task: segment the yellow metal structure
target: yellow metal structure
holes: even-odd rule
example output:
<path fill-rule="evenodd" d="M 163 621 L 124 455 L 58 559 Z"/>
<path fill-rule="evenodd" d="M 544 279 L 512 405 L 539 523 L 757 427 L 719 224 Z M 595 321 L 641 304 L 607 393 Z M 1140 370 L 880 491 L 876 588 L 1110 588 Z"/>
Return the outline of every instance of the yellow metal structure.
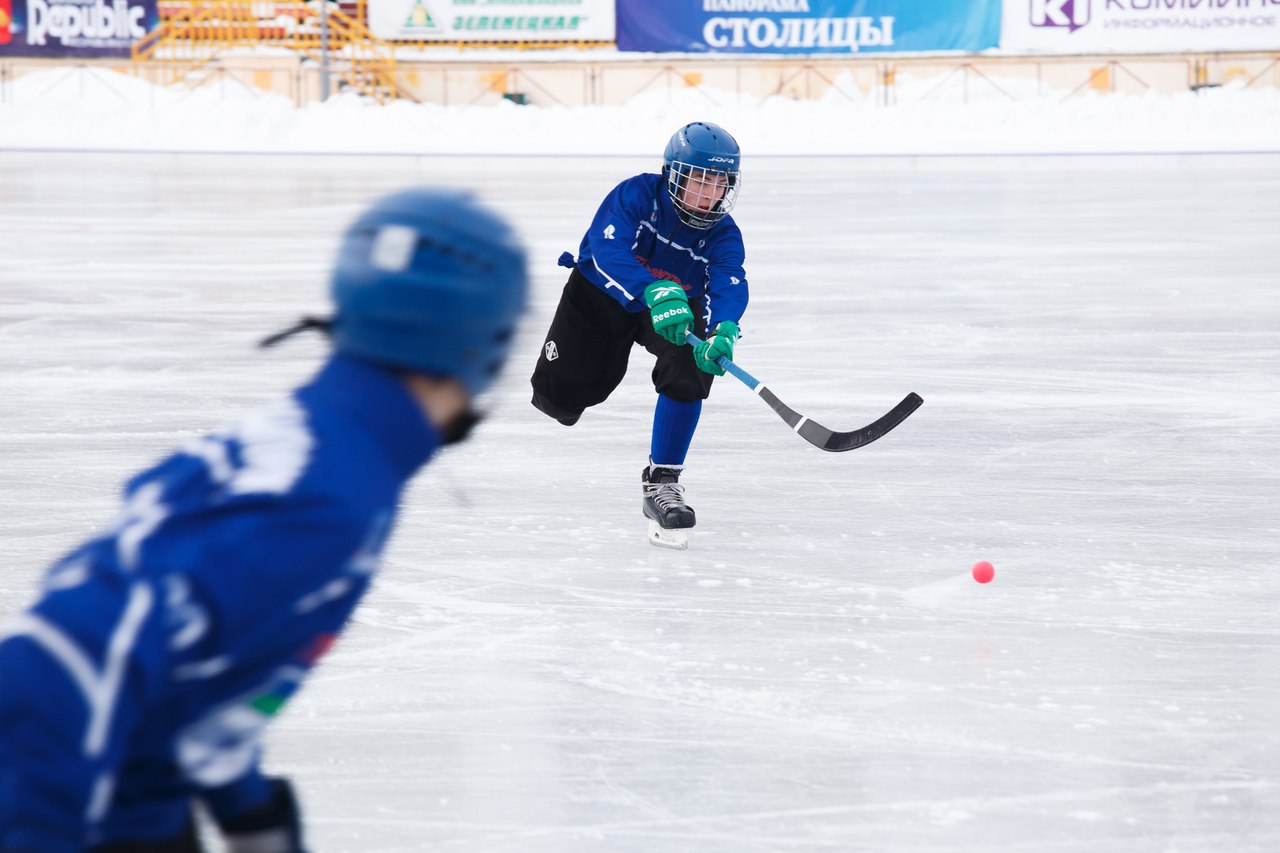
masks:
<path fill-rule="evenodd" d="M 332 1 L 325 10 L 321 0 L 162 0 L 158 4 L 160 25 L 132 46 L 132 58 L 135 63 L 162 67 L 166 84 L 188 80 L 222 53 L 238 47 L 284 47 L 320 63 L 327 45 L 330 72 L 348 86 L 382 103 L 399 96 L 393 47 L 373 35 L 364 23 L 364 0 L 358 2 L 354 16 Z"/>

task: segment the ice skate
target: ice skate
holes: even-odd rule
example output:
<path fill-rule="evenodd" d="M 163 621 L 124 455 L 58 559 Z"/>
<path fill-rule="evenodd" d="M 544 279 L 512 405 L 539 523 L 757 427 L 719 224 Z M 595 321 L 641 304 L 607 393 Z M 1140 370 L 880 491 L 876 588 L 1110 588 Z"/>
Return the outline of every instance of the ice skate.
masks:
<path fill-rule="evenodd" d="M 652 465 L 642 471 L 643 513 L 649 520 L 648 536 L 650 543 L 658 546 L 682 550 L 688 548 L 688 530 L 695 526 L 696 520 L 694 510 L 684 502 L 684 487 L 678 484 L 681 467 Z"/>

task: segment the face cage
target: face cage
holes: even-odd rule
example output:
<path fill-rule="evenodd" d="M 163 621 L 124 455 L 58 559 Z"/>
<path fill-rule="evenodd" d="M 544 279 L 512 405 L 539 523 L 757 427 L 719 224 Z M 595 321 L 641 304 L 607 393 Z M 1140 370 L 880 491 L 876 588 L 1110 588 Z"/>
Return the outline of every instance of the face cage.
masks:
<path fill-rule="evenodd" d="M 707 229 L 729 214 L 734 207 L 741 180 L 739 171 L 709 169 L 677 161 L 667 166 L 667 188 L 669 196 L 684 222 L 694 228 Z M 723 196 L 717 204 L 706 210 L 686 204 L 683 200 L 684 189 L 691 177 L 718 176 L 726 177 L 728 183 Z M 713 191 L 714 184 L 702 183 L 704 190 Z"/>

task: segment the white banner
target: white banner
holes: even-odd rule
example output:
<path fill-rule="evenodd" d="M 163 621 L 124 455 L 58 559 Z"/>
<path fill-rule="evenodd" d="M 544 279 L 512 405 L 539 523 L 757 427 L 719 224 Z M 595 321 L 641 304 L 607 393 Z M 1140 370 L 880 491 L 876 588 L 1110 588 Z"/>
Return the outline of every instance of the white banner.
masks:
<path fill-rule="evenodd" d="M 1002 22 L 1001 52 L 1054 54 L 1157 53 L 1204 51 L 1280 50 L 1280 0 L 1004 0 Z"/>
<path fill-rule="evenodd" d="M 614 0 L 368 0 L 369 28 L 380 38 L 398 41 L 613 41 L 615 37 Z"/>

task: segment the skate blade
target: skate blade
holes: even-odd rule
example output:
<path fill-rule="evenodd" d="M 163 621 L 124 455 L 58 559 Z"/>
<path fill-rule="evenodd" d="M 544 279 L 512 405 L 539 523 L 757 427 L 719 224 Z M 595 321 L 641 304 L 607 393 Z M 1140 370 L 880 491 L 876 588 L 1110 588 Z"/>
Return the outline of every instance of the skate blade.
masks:
<path fill-rule="evenodd" d="M 682 550 L 688 549 L 688 534 L 689 528 L 677 529 L 670 529 L 662 528 L 655 520 L 648 520 L 648 537 L 650 544 L 660 547 Z"/>

